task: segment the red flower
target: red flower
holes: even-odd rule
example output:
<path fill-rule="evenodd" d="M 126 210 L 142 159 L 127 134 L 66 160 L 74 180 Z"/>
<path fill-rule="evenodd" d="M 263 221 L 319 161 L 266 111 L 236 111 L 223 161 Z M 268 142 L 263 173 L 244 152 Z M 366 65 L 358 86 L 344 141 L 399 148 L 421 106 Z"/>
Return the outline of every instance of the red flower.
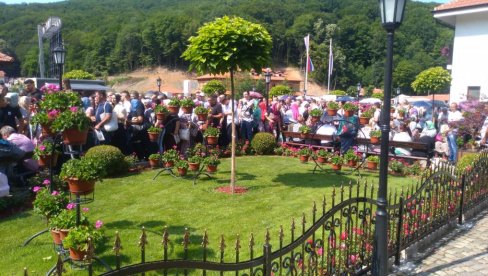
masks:
<path fill-rule="evenodd" d="M 348 237 L 348 233 L 346 232 L 342 232 L 340 236 L 341 241 L 342 240 L 346 240 Z"/>

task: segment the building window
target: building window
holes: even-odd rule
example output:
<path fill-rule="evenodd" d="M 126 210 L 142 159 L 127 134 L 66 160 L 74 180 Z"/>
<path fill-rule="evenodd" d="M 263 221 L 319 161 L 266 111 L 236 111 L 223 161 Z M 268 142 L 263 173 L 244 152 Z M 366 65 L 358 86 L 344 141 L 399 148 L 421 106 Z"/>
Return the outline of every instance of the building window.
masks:
<path fill-rule="evenodd" d="M 480 97 L 480 86 L 470 86 L 468 87 L 467 96 L 467 100 L 470 101 L 479 101 Z"/>

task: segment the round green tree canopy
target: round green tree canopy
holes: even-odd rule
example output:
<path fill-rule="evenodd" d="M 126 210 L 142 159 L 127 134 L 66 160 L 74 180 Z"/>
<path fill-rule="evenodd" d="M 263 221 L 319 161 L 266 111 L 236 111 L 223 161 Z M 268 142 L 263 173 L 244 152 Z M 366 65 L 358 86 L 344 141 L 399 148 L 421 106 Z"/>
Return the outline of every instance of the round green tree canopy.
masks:
<path fill-rule="evenodd" d="M 202 87 L 202 91 L 206 94 L 204 95 L 210 96 L 216 93 L 220 95 L 225 93 L 226 91 L 226 89 L 224 85 L 221 81 L 217 80 L 210 80 Z"/>
<path fill-rule="evenodd" d="M 272 87 L 269 92 L 269 96 L 272 97 L 284 95 L 291 95 L 293 91 L 292 90 L 289 86 L 283 85 L 277 85 L 273 87 Z"/>

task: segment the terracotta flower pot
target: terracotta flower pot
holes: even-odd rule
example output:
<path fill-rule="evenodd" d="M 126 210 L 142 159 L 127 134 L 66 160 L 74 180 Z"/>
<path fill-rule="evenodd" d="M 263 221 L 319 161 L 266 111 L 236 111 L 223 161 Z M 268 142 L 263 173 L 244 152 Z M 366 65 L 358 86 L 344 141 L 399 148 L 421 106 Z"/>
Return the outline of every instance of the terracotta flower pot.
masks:
<path fill-rule="evenodd" d="M 210 145 L 216 145 L 218 142 L 218 137 L 216 136 L 208 136 L 206 137 L 207 141 L 207 144 Z"/>
<path fill-rule="evenodd" d="M 177 114 L 179 113 L 179 106 L 168 106 L 168 109 L 170 113 Z"/>
<path fill-rule="evenodd" d="M 87 252 L 86 250 L 80 250 L 72 248 L 69 248 L 70 258 L 75 261 L 83 261 Z"/>
<path fill-rule="evenodd" d="M 216 172 L 217 170 L 217 165 L 207 165 L 207 172 L 212 173 Z"/>
<path fill-rule="evenodd" d="M 353 160 L 349 160 L 347 164 L 349 167 L 356 167 L 357 165 L 357 161 Z"/>
<path fill-rule="evenodd" d="M 327 161 L 328 160 L 324 157 L 319 157 L 321 156 L 317 157 L 317 162 L 321 164 L 325 164 Z"/>
<path fill-rule="evenodd" d="M 68 235 L 70 230 L 68 229 L 60 229 L 58 230 L 60 239 L 62 242 Z"/>
<path fill-rule="evenodd" d="M 337 115 L 337 110 L 335 109 L 327 109 L 327 112 L 329 116 L 333 116 Z"/>
<path fill-rule="evenodd" d="M 404 176 L 406 175 L 402 172 L 389 171 L 389 174 L 395 176 Z"/>
<path fill-rule="evenodd" d="M 174 165 L 174 161 L 168 161 L 164 163 L 164 167 L 167 168 L 173 167 Z"/>
<path fill-rule="evenodd" d="M 79 195 L 86 195 L 92 193 L 94 190 L 95 185 L 95 181 L 85 181 L 79 180 L 76 178 L 68 178 L 67 181 L 68 181 L 69 189 L 72 194 Z"/>
<path fill-rule="evenodd" d="M 200 168 L 200 163 L 189 163 L 188 162 L 190 171 L 198 171 Z"/>
<path fill-rule="evenodd" d="M 181 107 L 182 110 L 184 114 L 191 114 L 193 111 L 193 107 Z"/>
<path fill-rule="evenodd" d="M 40 167 L 50 167 L 51 165 L 51 158 L 52 160 L 52 166 L 55 167 L 57 163 L 58 157 L 58 153 L 55 153 L 54 156 L 50 155 L 43 155 L 39 156 L 39 158 L 38 163 Z"/>
<path fill-rule="evenodd" d="M 332 164 L 332 168 L 333 170 L 337 170 L 337 171 L 341 170 L 342 165 L 341 167 L 341 165 Z"/>
<path fill-rule="evenodd" d="M 86 143 L 87 137 L 88 129 L 81 131 L 75 128 L 71 129 L 68 129 L 64 130 L 62 134 L 63 138 L 63 143 L 69 145 L 83 145 Z"/>
<path fill-rule="evenodd" d="M 344 113 L 346 117 L 352 117 L 354 115 L 354 111 L 350 110 L 345 110 Z"/>
<path fill-rule="evenodd" d="M 185 176 L 187 173 L 187 168 L 177 168 L 178 172 L 179 175 L 181 176 Z"/>
<path fill-rule="evenodd" d="M 159 137 L 159 134 L 161 133 L 153 132 L 148 132 L 149 140 L 152 142 L 157 142 Z"/>
<path fill-rule="evenodd" d="M 149 159 L 149 164 L 151 168 L 156 168 L 160 167 L 160 161 L 157 159 Z"/>
<path fill-rule="evenodd" d="M 308 162 L 309 156 L 310 155 L 300 155 L 299 158 L 302 163 L 304 163 Z"/>
<path fill-rule="evenodd" d="M 166 114 L 164 113 L 156 113 L 156 119 L 162 121 L 164 121 L 166 117 Z"/>
<path fill-rule="evenodd" d="M 51 125 L 50 123 L 45 125 L 43 123 L 41 126 L 41 130 L 42 136 L 47 137 L 49 136 L 50 137 L 54 136 L 55 134 L 51 129 Z"/>
<path fill-rule="evenodd" d="M 311 121 L 312 123 L 316 123 L 320 120 L 320 116 L 311 116 Z"/>
<path fill-rule="evenodd" d="M 373 144 L 379 144 L 380 140 L 379 137 L 370 137 L 370 142 Z"/>
<path fill-rule="evenodd" d="M 378 165 L 378 164 L 379 163 L 375 162 L 368 161 L 367 164 L 367 168 L 371 170 L 376 170 Z"/>
<path fill-rule="evenodd" d="M 361 117 L 360 116 L 359 121 L 361 125 L 365 125 L 369 123 L 370 118 L 365 117 Z"/>
<path fill-rule="evenodd" d="M 197 114 L 198 120 L 199 121 L 206 121 L 208 116 L 208 113 L 203 113 L 205 114 Z"/>
<path fill-rule="evenodd" d="M 51 229 L 51 235 L 53 239 L 54 244 L 58 245 L 62 244 L 62 239 L 61 241 L 60 233 L 59 231 L 55 229 Z"/>
<path fill-rule="evenodd" d="M 310 134 L 308 133 L 300 133 L 300 137 L 301 139 L 305 139 L 309 138 Z"/>

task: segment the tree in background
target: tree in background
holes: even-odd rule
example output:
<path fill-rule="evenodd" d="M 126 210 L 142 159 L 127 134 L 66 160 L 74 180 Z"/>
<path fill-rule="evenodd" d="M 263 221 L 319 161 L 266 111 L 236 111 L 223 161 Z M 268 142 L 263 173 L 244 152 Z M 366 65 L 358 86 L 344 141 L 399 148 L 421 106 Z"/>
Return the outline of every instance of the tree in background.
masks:
<path fill-rule="evenodd" d="M 97 78 L 94 75 L 82 70 L 71 70 L 73 71 L 66 72 L 63 76 L 64 79 L 71 79 L 88 80 L 93 80 Z"/>
<path fill-rule="evenodd" d="M 226 92 L 226 88 L 222 82 L 218 80 L 210 80 L 202 87 L 202 91 L 206 96 L 210 96 L 216 93 L 220 95 L 225 93 Z"/>
<path fill-rule="evenodd" d="M 415 92 L 419 94 L 427 92 L 429 94 L 432 92 L 439 92 L 447 89 L 452 79 L 451 75 L 447 70 L 441 67 L 433 67 L 423 71 L 419 74 L 417 76 L 415 80 L 411 85 Z"/>
<path fill-rule="evenodd" d="M 269 92 L 269 97 L 272 98 L 277 96 L 288 95 L 292 95 L 293 91 L 292 90 L 289 86 L 283 85 L 277 85 L 273 87 L 272 87 Z"/>
<path fill-rule="evenodd" d="M 237 69 L 245 70 L 249 71 L 254 68 L 259 73 L 264 66 L 269 65 L 272 46 L 272 41 L 271 37 L 265 28 L 258 24 L 252 23 L 239 17 L 232 17 L 224 16 L 202 26 L 198 29 L 197 36 L 189 37 L 189 45 L 181 57 L 190 62 L 190 70 L 195 70 L 199 73 L 206 73 L 219 74 L 230 72 L 232 104 L 232 116 L 234 116 L 234 101 L 235 97 L 234 80 L 234 74 Z M 236 168 L 235 167 L 235 151 L 236 133 L 234 120 L 232 120 L 232 138 L 231 177 L 230 182 L 232 193 L 234 193 Z"/>

